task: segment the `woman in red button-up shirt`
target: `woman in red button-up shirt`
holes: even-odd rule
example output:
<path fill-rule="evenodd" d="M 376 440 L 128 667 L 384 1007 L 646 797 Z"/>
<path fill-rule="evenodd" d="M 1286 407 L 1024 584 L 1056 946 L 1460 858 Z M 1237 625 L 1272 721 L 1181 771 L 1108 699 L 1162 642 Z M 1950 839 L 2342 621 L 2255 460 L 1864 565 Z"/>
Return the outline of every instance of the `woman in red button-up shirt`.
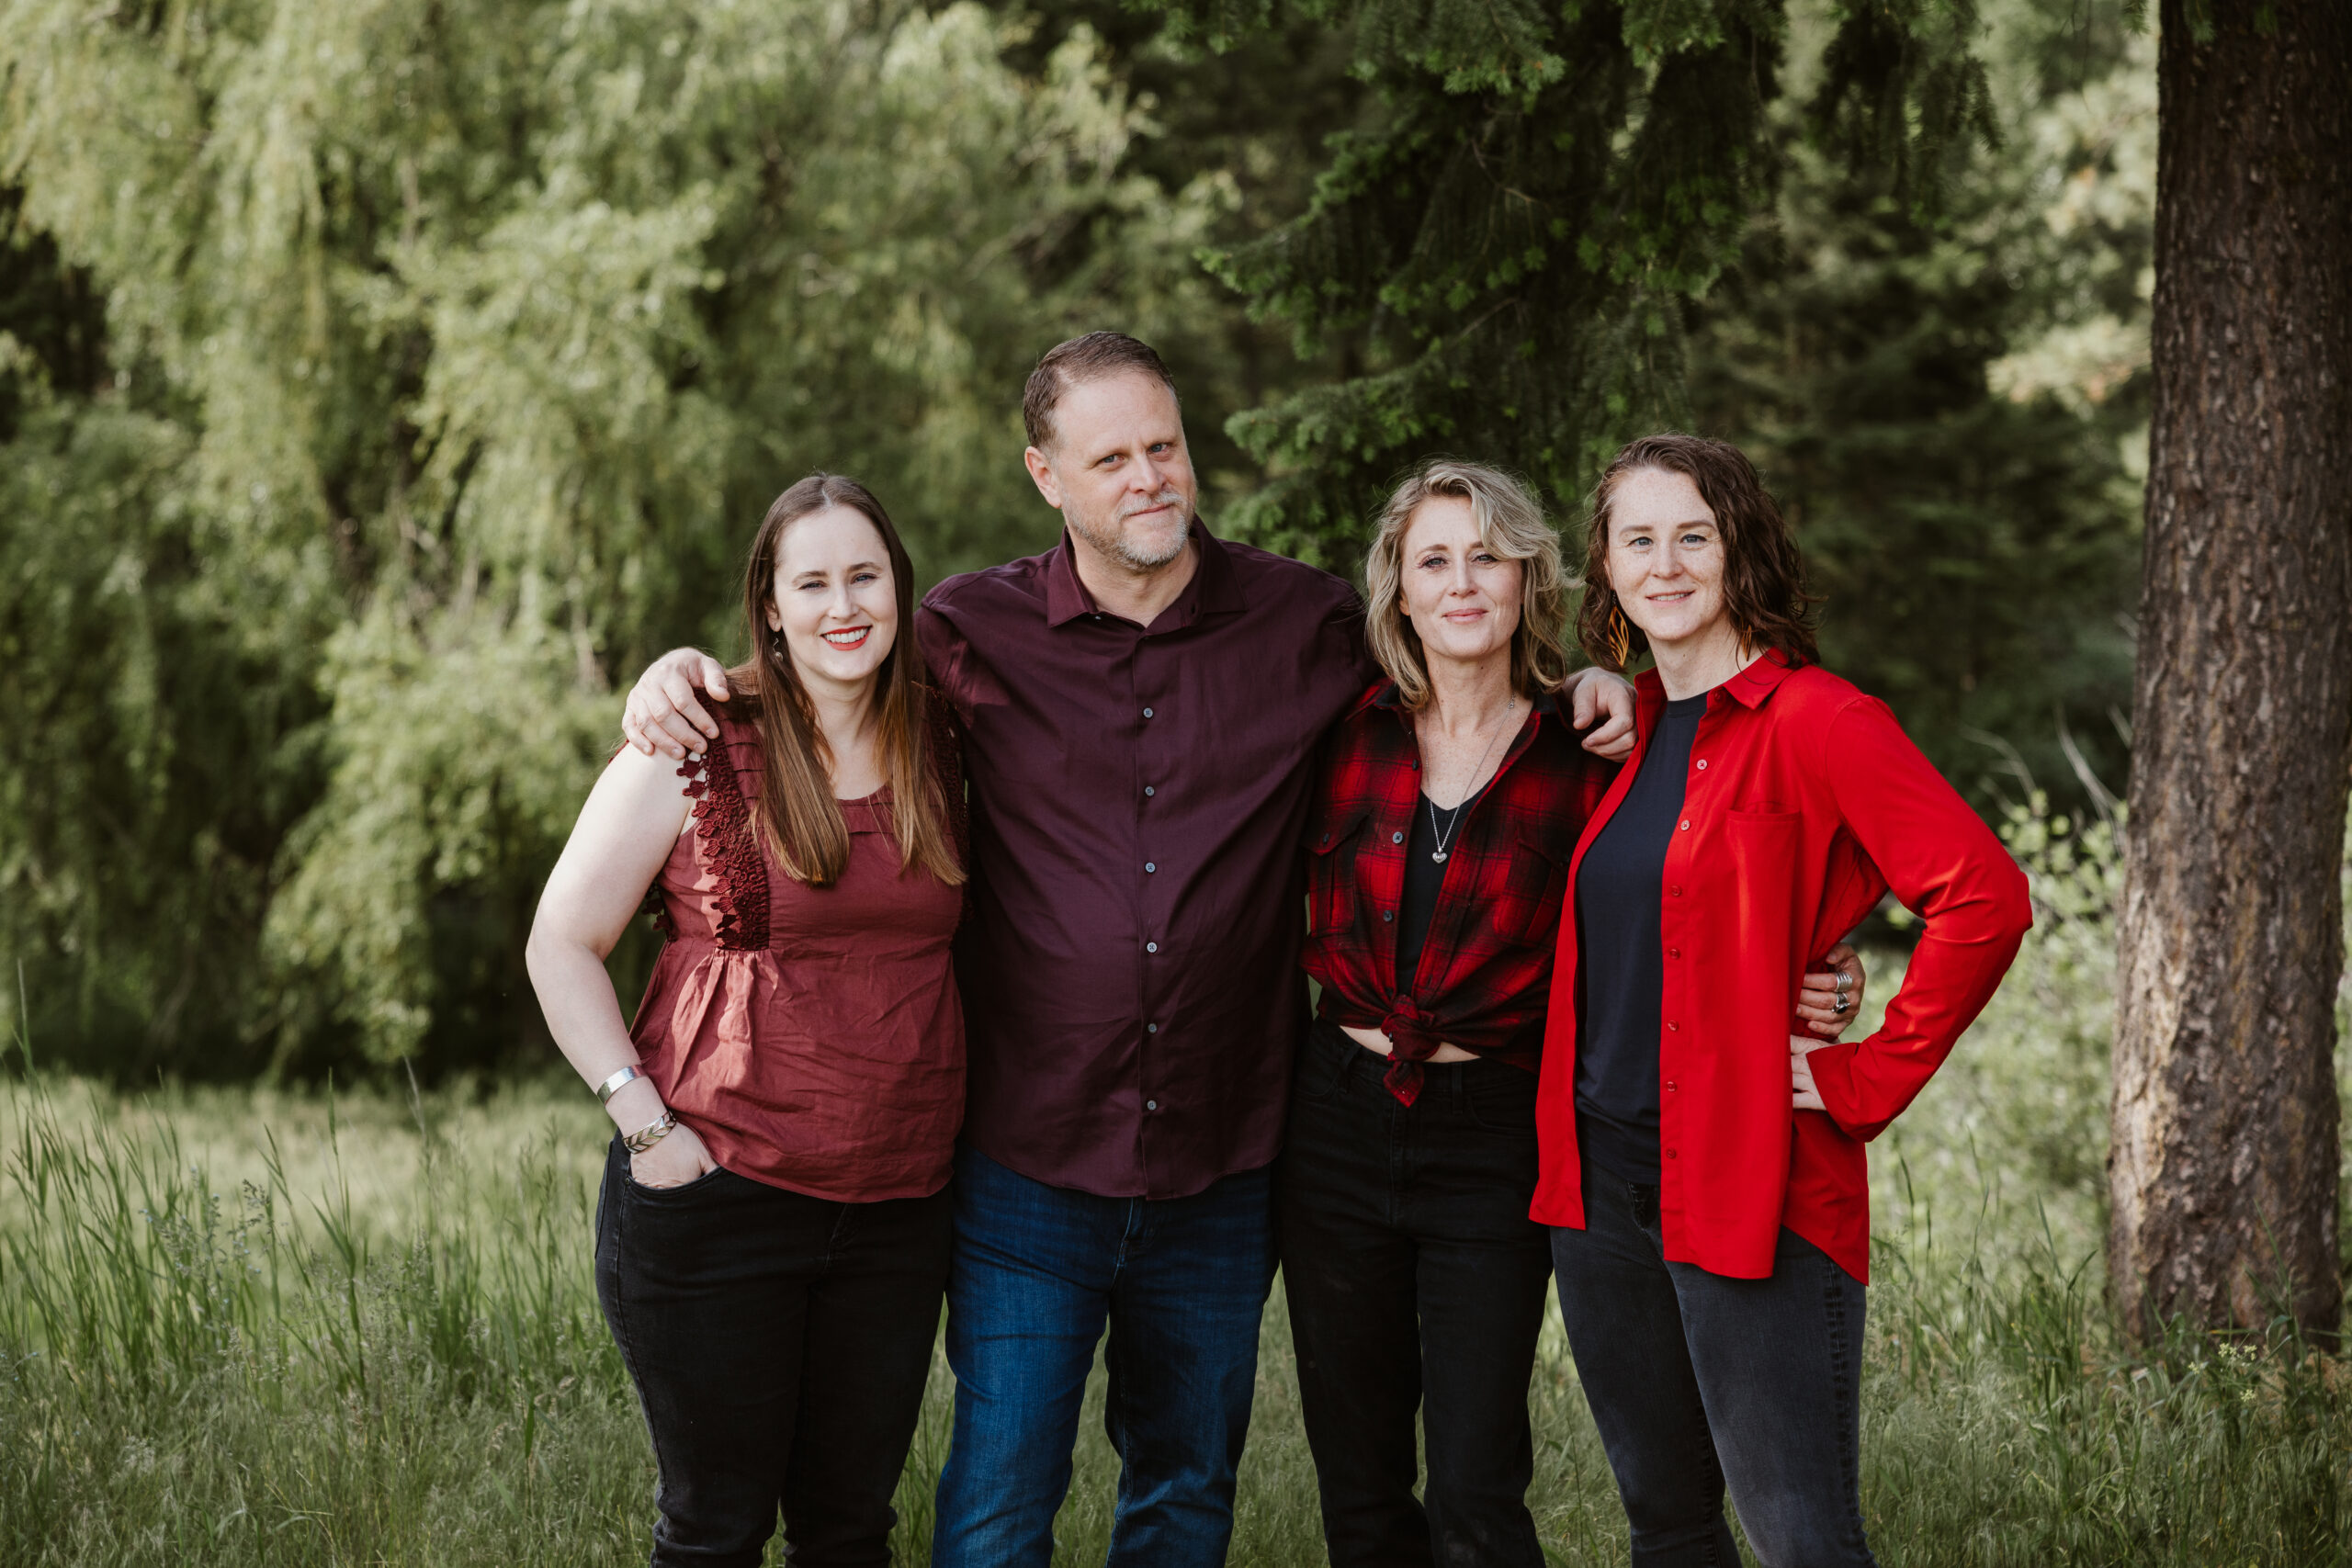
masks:
<path fill-rule="evenodd" d="M 1580 637 L 1596 660 L 1619 665 L 1646 650 L 1657 665 L 1637 680 L 1637 747 L 1586 828 L 1572 861 L 1548 1011 L 1537 1115 L 1542 1160 L 1532 1217 L 1550 1224 L 1561 1306 L 1579 1372 L 1630 1517 L 1635 1562 L 1737 1562 L 1720 1506 L 1726 1486 L 1765 1568 L 1871 1563 L 1858 1501 L 1859 1383 L 1869 1236 L 1864 1143 L 1904 1110 L 1992 995 L 2030 920 L 2024 877 L 1995 837 L 1904 735 L 1885 705 L 1817 667 L 1800 561 L 1790 530 L 1743 455 L 1721 442 L 1668 434 L 1634 442 L 1612 462 L 1596 494 Z M 1792 1033 L 1802 973 L 1891 889 L 1926 927 L 1881 1030 L 1856 1043 L 1826 1044 Z"/>

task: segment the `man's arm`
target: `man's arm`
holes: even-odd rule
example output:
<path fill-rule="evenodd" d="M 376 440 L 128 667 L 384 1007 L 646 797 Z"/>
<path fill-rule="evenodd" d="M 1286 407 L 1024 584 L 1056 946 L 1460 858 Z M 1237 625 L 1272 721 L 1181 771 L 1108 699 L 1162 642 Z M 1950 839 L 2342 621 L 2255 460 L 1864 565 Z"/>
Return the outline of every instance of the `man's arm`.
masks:
<path fill-rule="evenodd" d="M 698 689 L 718 702 L 729 701 L 730 694 L 725 670 L 716 659 L 693 649 L 677 649 L 661 657 L 642 673 L 628 696 L 623 720 L 624 737 L 640 753 L 681 759 L 690 752 L 697 756 L 718 732 L 718 724 L 697 700 Z"/>

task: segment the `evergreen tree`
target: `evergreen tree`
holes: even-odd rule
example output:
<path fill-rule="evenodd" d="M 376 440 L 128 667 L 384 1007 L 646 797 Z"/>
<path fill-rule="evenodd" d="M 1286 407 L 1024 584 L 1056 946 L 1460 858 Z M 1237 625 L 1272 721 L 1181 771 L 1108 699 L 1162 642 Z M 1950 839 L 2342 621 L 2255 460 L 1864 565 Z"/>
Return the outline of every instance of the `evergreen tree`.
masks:
<path fill-rule="evenodd" d="M 2070 805 L 2098 809 L 2127 776 L 2140 491 L 2144 466 L 2150 230 L 2154 209 L 2154 39 L 2123 30 L 2119 17 L 2008 0 L 1992 5 L 1982 47 L 2005 148 L 1949 182 L 1942 209 L 1930 220 L 1896 197 L 1886 176 L 1858 178 L 1807 142 L 1799 115 L 1774 115 L 1781 185 L 1717 288 L 1692 310 L 1692 419 L 1754 455 L 1797 526 L 1823 605 L 1823 653 L 1831 667 L 1888 699 L 1939 766 L 1987 805 L 2041 786 Z"/>
<path fill-rule="evenodd" d="M 1291 326 L 1303 354 L 1351 340 L 1354 372 L 1241 416 L 1234 434 L 1271 473 L 1247 513 L 1259 535 L 1297 553 L 1351 566 L 1372 497 L 1401 464 L 1436 446 L 1512 463 L 1562 499 L 1575 494 L 1605 452 L 1630 431 L 1687 422 L 1685 308 L 1715 284 L 1779 173 L 1768 112 L 1782 99 L 1783 7 L 1770 0 L 1631 0 L 1547 6 L 1526 0 L 1163 0 L 1173 29 L 1218 48 L 1297 16 L 1346 21 L 1379 108 L 1371 123 L 1336 137 L 1308 211 L 1272 235 L 1217 255 L 1215 269 L 1261 312 Z M 1851 166 L 1886 170 L 1898 200 L 1931 202 L 1944 165 L 1992 126 L 1984 69 L 1970 53 L 1973 4 L 1839 5 L 1805 116 L 1812 135 Z"/>

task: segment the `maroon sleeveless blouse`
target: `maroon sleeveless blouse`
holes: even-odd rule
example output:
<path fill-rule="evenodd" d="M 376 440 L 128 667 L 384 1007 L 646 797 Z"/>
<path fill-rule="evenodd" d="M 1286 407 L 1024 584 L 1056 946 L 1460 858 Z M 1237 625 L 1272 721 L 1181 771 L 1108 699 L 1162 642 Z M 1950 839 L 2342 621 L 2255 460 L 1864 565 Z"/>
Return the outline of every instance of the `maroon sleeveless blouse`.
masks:
<path fill-rule="evenodd" d="M 892 829 L 890 789 L 841 805 L 852 845 L 842 877 L 823 890 L 787 877 L 752 825 L 763 767 L 758 733 L 752 725 L 722 716 L 720 735 L 700 761 L 678 769 L 695 802 L 691 829 L 681 835 L 654 886 L 667 935 L 631 1031 L 645 1075 L 726 1169 L 781 1188 L 831 1201 L 865 1201 L 931 1195 L 945 1185 L 965 1103 L 965 1030 L 949 953 L 964 896 L 920 867 L 903 868 Z M 933 750 L 947 799 L 960 828 L 962 784 L 953 734 L 934 728 Z"/>

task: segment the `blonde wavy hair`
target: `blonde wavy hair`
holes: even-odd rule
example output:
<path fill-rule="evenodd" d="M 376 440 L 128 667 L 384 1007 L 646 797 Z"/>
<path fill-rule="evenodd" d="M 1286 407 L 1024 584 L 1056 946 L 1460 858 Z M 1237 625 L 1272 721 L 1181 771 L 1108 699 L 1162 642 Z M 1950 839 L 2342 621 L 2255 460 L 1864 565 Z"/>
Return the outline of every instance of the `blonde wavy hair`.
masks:
<path fill-rule="evenodd" d="M 1421 464 L 1395 489 L 1380 513 L 1365 563 L 1368 613 L 1367 644 L 1409 710 L 1418 710 L 1430 701 L 1430 686 L 1421 643 L 1406 613 L 1401 583 L 1404 537 L 1416 509 L 1432 497 L 1453 496 L 1468 500 L 1482 544 L 1499 556 L 1521 563 L 1522 587 L 1520 619 L 1511 639 L 1511 676 L 1515 691 L 1530 698 L 1559 690 L 1570 672 L 1566 636 L 1570 591 L 1559 541 L 1529 490 L 1512 476 L 1490 466 L 1441 457 Z"/>

